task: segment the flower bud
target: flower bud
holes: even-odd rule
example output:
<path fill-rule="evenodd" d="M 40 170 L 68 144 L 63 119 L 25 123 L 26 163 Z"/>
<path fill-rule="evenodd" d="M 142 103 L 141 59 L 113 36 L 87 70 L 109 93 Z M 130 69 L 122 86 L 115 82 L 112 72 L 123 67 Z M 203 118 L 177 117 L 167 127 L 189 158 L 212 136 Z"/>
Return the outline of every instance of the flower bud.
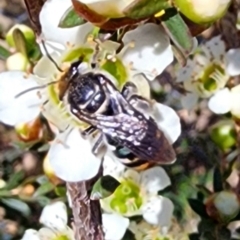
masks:
<path fill-rule="evenodd" d="M 25 142 L 30 142 L 40 140 L 42 137 L 42 126 L 41 122 L 39 118 L 38 118 L 29 122 L 16 125 L 15 128 L 16 131 L 18 136 L 20 139 L 21 140 Z"/>
<path fill-rule="evenodd" d="M 110 30 L 115 30 L 120 27 L 135 24 L 156 14 L 161 15 L 165 12 L 161 11 L 169 7 L 170 5 L 169 1 L 165 0 L 158 0 L 157 5 L 155 0 L 120 0 L 116 1 L 112 0 L 72 0 L 73 5 L 75 10 L 81 17 L 99 27 L 103 29 Z"/>
<path fill-rule="evenodd" d="M 13 71 L 17 70 L 22 71 L 26 71 L 29 65 L 28 59 L 21 53 L 19 52 L 16 53 L 8 57 L 6 61 L 6 66 L 9 71 Z"/>
<path fill-rule="evenodd" d="M 175 4 L 179 9 L 181 13 L 182 13 L 188 18 L 192 21 L 199 24 L 203 24 L 210 23 L 214 22 L 219 19 L 224 15 L 228 8 L 231 2 L 231 0 L 210 0 L 212 1 L 206 0 L 187 0 L 189 1 L 183 0 L 175 0 Z"/>
<path fill-rule="evenodd" d="M 5 187 L 6 186 L 6 182 L 2 179 L 0 179 L 0 189 Z"/>
<path fill-rule="evenodd" d="M 237 136 L 234 126 L 234 123 L 231 121 L 221 120 L 223 121 L 220 121 L 211 127 L 210 132 L 210 136 L 213 141 L 223 150 L 226 150 L 232 147 L 236 144 Z"/>
<path fill-rule="evenodd" d="M 116 1 L 114 0 L 108 0 L 104 1 L 98 0 L 80 0 L 78 1 L 84 4 L 91 10 L 105 17 L 110 18 L 119 18 L 124 17 L 124 15 L 123 10 L 135 0 L 127 0 L 129 1 L 121 0 Z"/>
<path fill-rule="evenodd" d="M 54 185 L 58 185 L 58 184 L 62 183 L 62 180 L 60 179 L 56 176 L 54 171 L 50 163 L 48 155 L 46 155 L 43 162 L 43 169 L 45 174 Z"/>
<path fill-rule="evenodd" d="M 35 189 L 33 185 L 31 184 L 25 184 L 27 185 L 23 186 L 19 193 L 19 196 L 22 196 L 20 195 L 25 196 L 32 196 L 34 193 Z"/>
<path fill-rule="evenodd" d="M 13 26 L 8 32 L 6 36 L 6 40 L 10 47 L 15 47 L 15 44 L 13 36 L 13 32 L 17 27 L 22 32 L 27 42 L 27 43 L 31 45 L 35 43 L 35 35 L 33 30 L 27 26 L 22 24 L 17 24 Z"/>
<path fill-rule="evenodd" d="M 214 194 L 206 203 L 206 209 L 209 216 L 220 222 L 228 222 L 236 216 L 239 212 L 240 208 L 240 204 L 239 200 L 237 196 L 234 192 L 226 191 L 221 191 L 221 192 Z"/>

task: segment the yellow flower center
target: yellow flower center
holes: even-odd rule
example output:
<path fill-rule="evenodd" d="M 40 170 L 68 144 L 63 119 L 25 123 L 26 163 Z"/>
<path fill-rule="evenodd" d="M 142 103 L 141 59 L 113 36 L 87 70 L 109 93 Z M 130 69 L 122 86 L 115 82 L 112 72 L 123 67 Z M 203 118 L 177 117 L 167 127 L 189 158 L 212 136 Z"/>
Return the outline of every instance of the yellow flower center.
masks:
<path fill-rule="evenodd" d="M 199 79 L 203 84 L 204 89 L 211 92 L 212 91 L 216 90 L 221 83 L 224 78 L 225 78 L 225 74 L 224 70 L 221 66 L 214 63 L 214 64 L 209 65 L 205 68 L 203 73 L 200 79 Z"/>

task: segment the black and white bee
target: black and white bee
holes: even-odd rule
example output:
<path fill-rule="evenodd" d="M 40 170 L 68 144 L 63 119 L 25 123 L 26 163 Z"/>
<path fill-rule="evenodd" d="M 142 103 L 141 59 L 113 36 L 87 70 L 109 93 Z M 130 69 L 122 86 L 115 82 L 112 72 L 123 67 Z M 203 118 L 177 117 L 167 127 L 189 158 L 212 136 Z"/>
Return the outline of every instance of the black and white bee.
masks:
<path fill-rule="evenodd" d="M 103 144 L 110 146 L 113 154 L 127 167 L 138 169 L 144 169 L 156 164 L 168 164 L 173 162 L 176 158 L 174 150 L 162 131 L 158 127 L 153 118 L 145 114 L 141 108 L 141 105 L 148 106 L 149 102 L 145 99 L 137 94 L 137 88 L 132 82 L 127 82 L 120 92 L 115 86 L 107 74 L 95 68 L 88 72 L 82 73 L 81 68 L 82 60 L 78 60 L 72 64 L 62 80 L 65 84 L 65 88 L 61 94 L 61 98 L 68 102 L 71 113 L 80 120 L 90 125 L 81 133 L 86 136 L 99 132 L 97 139 L 92 150 L 95 154 L 99 148 Z"/>

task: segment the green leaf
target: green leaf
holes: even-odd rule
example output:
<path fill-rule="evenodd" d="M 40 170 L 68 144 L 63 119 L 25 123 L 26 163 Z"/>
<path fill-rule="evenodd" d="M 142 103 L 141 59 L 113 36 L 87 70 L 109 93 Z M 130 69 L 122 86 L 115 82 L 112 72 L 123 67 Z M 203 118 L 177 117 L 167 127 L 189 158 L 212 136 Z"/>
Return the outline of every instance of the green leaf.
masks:
<path fill-rule="evenodd" d="M 7 50 L 7 49 L 0 45 L 0 59 L 5 60 L 11 55 L 10 51 Z"/>
<path fill-rule="evenodd" d="M 11 190 L 12 189 L 18 186 L 20 183 L 24 178 L 24 173 L 23 171 L 19 171 L 15 173 L 13 173 L 13 174 L 8 181 L 6 187 L 5 185 L 5 189 Z"/>
<path fill-rule="evenodd" d="M 217 166 L 214 170 L 213 177 L 213 184 L 214 192 L 221 192 L 223 189 L 223 184 L 222 175 L 220 170 Z"/>
<path fill-rule="evenodd" d="M 70 28 L 81 25 L 87 22 L 77 14 L 74 10 L 73 6 L 70 7 L 70 8 L 65 11 L 67 12 L 65 12 L 60 20 L 58 27 L 63 28 Z"/>
<path fill-rule="evenodd" d="M 15 45 L 17 51 L 21 53 L 26 57 L 28 56 L 27 49 L 27 43 L 24 35 L 20 29 L 16 28 L 15 30 L 14 28 L 12 35 L 13 33 L 13 37 Z"/>
<path fill-rule="evenodd" d="M 125 15 L 126 16 L 135 19 L 143 18 L 151 16 L 161 11 L 170 7 L 171 7 L 169 1 L 163 0 L 135 0 L 128 6 L 123 10 L 123 12 Z"/>
<path fill-rule="evenodd" d="M 102 30 L 100 28 L 95 26 L 92 31 L 91 34 L 95 40 L 95 38 L 98 38 L 100 30 Z"/>
<path fill-rule="evenodd" d="M 38 202 L 41 207 L 45 207 L 46 205 L 50 204 L 51 200 L 51 199 L 45 196 L 39 196 L 34 200 Z"/>
<path fill-rule="evenodd" d="M 176 48 L 185 56 L 187 56 L 193 49 L 194 44 L 192 36 L 188 27 L 184 21 L 181 16 L 177 11 L 176 9 L 172 8 L 171 9 L 167 9 L 165 14 L 161 17 L 163 27 L 164 27 L 167 33 L 173 42 Z"/>
<path fill-rule="evenodd" d="M 91 56 L 94 51 L 93 49 L 89 48 L 74 48 L 76 49 L 71 49 L 71 51 L 70 51 L 64 56 L 63 57 L 62 61 L 69 61 L 71 62 L 77 60 L 81 58 L 83 58 L 83 62 L 84 61 L 88 62 L 89 61 Z"/>
<path fill-rule="evenodd" d="M 29 50 L 28 55 L 29 59 L 34 60 L 32 61 L 37 61 L 41 58 L 42 54 L 40 49 L 38 45 L 34 45 L 36 46 L 31 46 L 33 47 Z"/>
<path fill-rule="evenodd" d="M 57 186 L 59 187 L 55 187 L 55 189 L 54 189 L 57 196 L 61 197 L 65 197 L 66 195 L 66 187 L 64 186 Z"/>
<path fill-rule="evenodd" d="M 6 197 L 11 197 L 12 195 L 12 193 L 8 190 L 6 190 L 2 189 L 1 191 L 0 189 L 0 200 L 3 196 L 3 198 Z"/>
<path fill-rule="evenodd" d="M 116 179 L 109 175 L 107 175 L 98 179 L 98 180 L 94 185 L 91 192 L 90 198 L 93 200 L 97 200 L 105 198 L 111 195 L 116 189 L 120 184 Z"/>
<path fill-rule="evenodd" d="M 28 205 L 24 202 L 18 199 L 10 198 L 3 198 L 1 199 L 2 203 L 3 203 L 9 207 L 18 211 L 23 214 L 23 215 L 27 217 L 30 216 L 31 212 L 31 211 Z"/>
<path fill-rule="evenodd" d="M 118 86 L 123 86 L 126 82 L 128 79 L 128 75 L 126 71 L 126 69 L 122 62 L 118 59 L 115 60 L 117 61 L 106 60 L 104 64 L 102 65 L 102 69 L 103 69 L 108 72 L 115 77 L 115 78 L 118 82 Z"/>
<path fill-rule="evenodd" d="M 55 187 L 54 184 L 50 183 L 52 182 L 47 182 L 45 183 L 44 183 L 38 187 L 38 188 L 33 195 L 34 198 L 39 196 L 44 195 L 47 193 L 51 192 L 54 188 Z"/>
<path fill-rule="evenodd" d="M 188 202 L 193 211 L 194 211 L 200 216 L 206 218 L 208 218 L 208 214 L 207 214 L 205 206 L 201 201 L 194 199 L 188 199 Z"/>

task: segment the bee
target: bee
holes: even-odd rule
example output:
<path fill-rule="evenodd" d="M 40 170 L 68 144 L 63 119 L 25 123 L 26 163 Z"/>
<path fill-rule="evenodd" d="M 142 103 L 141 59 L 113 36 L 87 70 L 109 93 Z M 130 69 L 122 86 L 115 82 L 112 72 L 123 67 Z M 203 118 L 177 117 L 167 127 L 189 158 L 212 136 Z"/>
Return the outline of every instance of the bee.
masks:
<path fill-rule="evenodd" d="M 85 130 L 81 130 L 81 134 L 85 137 L 92 135 L 96 136 L 97 132 L 97 139 L 92 148 L 92 152 L 96 155 L 102 145 L 106 145 L 118 160 L 127 167 L 142 170 L 154 165 L 163 164 L 169 164 L 175 161 L 176 155 L 173 148 L 150 114 L 146 114 L 150 109 L 150 105 L 147 99 L 142 97 L 137 94 L 138 90 L 135 84 L 131 82 L 127 82 L 120 92 L 113 83 L 111 75 L 100 70 L 95 62 L 91 62 L 92 69 L 87 71 L 82 66 L 84 63 L 81 57 L 76 61 L 71 64 L 67 71 L 63 71 L 51 57 L 48 53 L 43 41 L 42 45 L 46 52 L 48 58 L 62 74 L 60 79 L 39 87 L 34 87 L 18 94 L 16 98 L 26 93 L 26 92 L 45 87 L 52 84 L 58 84 L 59 100 L 67 102 L 69 109 L 73 116 L 89 125 Z"/>
<path fill-rule="evenodd" d="M 90 71 L 83 73 L 81 69 L 82 60 L 80 59 L 72 64 L 63 79 L 66 84 L 65 91 L 64 90 L 61 97 L 67 101 L 71 113 L 80 120 L 88 124 L 88 128 L 82 131 L 83 136 L 91 135 L 97 131 L 100 133 L 92 149 L 93 153 L 96 153 L 100 146 L 105 143 L 110 148 L 112 153 L 127 167 L 133 168 L 139 170 L 145 169 L 156 164 L 168 164 L 173 162 L 176 157 L 175 152 L 173 148 L 157 125 L 153 118 L 145 114 L 142 110 L 141 106 L 148 106 L 149 102 L 142 97 L 137 95 L 137 88 L 132 82 L 127 82 L 120 92 L 115 86 L 110 78 L 106 73 L 94 68 Z"/>

